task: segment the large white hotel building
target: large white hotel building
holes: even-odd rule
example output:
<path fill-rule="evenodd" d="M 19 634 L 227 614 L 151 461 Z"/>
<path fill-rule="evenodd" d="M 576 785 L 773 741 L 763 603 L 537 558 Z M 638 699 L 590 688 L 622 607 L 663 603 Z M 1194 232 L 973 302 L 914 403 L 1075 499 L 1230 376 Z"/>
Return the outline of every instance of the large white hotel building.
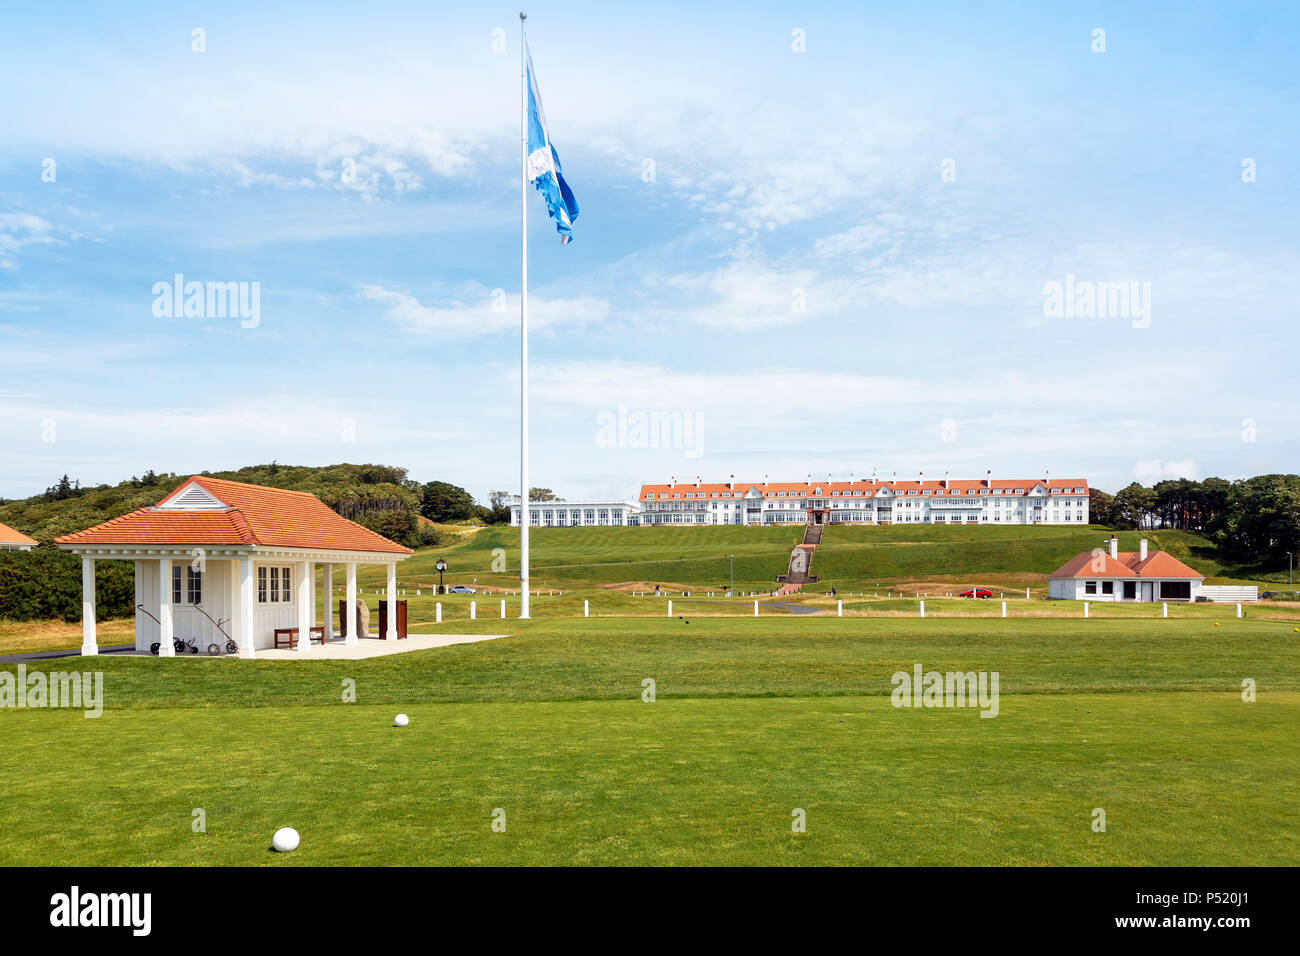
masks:
<path fill-rule="evenodd" d="M 871 480 L 780 482 L 738 482 L 704 483 L 700 481 L 642 485 L 638 501 L 578 502 L 531 502 L 532 526 L 570 526 L 580 524 L 701 525 L 774 525 L 792 523 L 902 524 L 907 523 L 954 524 L 1087 524 L 1089 513 L 1089 491 L 1086 479 L 993 479 L 989 473 L 981 480 L 957 479 L 925 480 L 923 474 L 916 480 Z M 518 502 L 511 507 L 511 524 L 519 524 Z"/>

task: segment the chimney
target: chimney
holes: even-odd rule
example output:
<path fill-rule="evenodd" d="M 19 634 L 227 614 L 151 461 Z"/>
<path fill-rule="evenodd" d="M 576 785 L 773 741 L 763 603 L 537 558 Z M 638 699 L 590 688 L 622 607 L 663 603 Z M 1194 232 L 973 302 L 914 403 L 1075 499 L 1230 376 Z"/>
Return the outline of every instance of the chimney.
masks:
<path fill-rule="evenodd" d="M 670 488 L 675 488 L 675 476 L 670 477 Z"/>
<path fill-rule="evenodd" d="M 730 475 L 730 480 L 727 484 L 727 489 L 733 489 L 734 485 L 734 474 Z"/>
<path fill-rule="evenodd" d="M 806 485 L 811 486 L 811 474 L 809 473 L 808 472 L 807 477 Z"/>
<path fill-rule="evenodd" d="M 1117 560 L 1118 550 L 1118 542 L 1117 537 L 1113 533 L 1109 541 L 1109 554 L 1111 558 Z M 1143 542 L 1143 550 L 1145 553 L 1145 542 Z"/>
<path fill-rule="evenodd" d="M 942 487 L 946 489 L 949 487 L 949 472 L 945 469 L 945 476 L 942 483 Z"/>
<path fill-rule="evenodd" d="M 1147 539 L 1141 539 L 1139 543 L 1139 561 L 1145 561 L 1148 556 L 1148 543 Z"/>
<path fill-rule="evenodd" d="M 701 485 L 701 478 L 698 474 L 695 481 L 695 485 L 698 489 Z"/>
<path fill-rule="evenodd" d="M 991 470 L 986 470 L 986 478 L 985 483 L 986 487 L 991 487 Z"/>
<path fill-rule="evenodd" d="M 896 471 L 895 471 L 891 474 L 893 474 L 892 480 L 892 484 L 896 485 L 897 484 L 897 480 Z"/>

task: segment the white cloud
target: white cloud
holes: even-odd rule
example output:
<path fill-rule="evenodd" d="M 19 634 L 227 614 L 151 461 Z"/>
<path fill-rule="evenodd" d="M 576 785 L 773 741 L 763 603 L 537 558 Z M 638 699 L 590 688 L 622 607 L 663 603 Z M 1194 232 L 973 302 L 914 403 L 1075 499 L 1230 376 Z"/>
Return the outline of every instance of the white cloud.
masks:
<path fill-rule="evenodd" d="M 383 304 L 387 318 L 405 331 L 431 335 L 446 335 L 460 338 L 501 333 L 518 330 L 520 320 L 520 296 L 470 283 L 439 305 L 425 305 L 408 292 L 372 285 L 363 285 L 359 292 L 360 297 Z M 606 299 L 590 296 L 558 299 L 530 293 L 529 300 L 529 329 L 543 331 L 561 326 L 577 326 L 604 322 L 610 316 L 610 304 Z"/>
<path fill-rule="evenodd" d="M 1158 459 L 1136 461 L 1133 470 L 1134 479 L 1144 485 L 1152 485 L 1160 481 L 1180 479 L 1199 480 L 1202 475 L 1195 460 L 1162 461 Z"/>

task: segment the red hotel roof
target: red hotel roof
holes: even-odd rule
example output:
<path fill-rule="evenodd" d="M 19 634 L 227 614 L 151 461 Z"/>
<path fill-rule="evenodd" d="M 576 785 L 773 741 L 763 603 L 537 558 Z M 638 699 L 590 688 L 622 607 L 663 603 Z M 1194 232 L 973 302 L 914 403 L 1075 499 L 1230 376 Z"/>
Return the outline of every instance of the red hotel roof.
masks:
<path fill-rule="evenodd" d="M 0 544 L 15 544 L 26 545 L 30 544 L 34 545 L 39 543 L 34 539 L 0 522 Z"/>
<path fill-rule="evenodd" d="M 56 543 L 63 545 L 202 545 L 263 546 L 345 551 L 411 554 L 411 550 L 342 517 L 310 493 L 267 487 L 195 475 L 153 507 L 139 509 L 89 529 L 57 538 Z M 220 506 L 195 508 L 165 507 L 172 499 L 196 485 L 218 500 Z"/>
<path fill-rule="evenodd" d="M 1037 485 L 1043 485 L 1054 494 L 1088 494 L 1087 479 L 1058 479 L 985 480 L 979 479 L 876 481 L 865 480 L 843 481 L 760 482 L 710 483 L 678 482 L 674 484 L 646 484 L 641 486 L 639 500 L 676 494 L 708 498 L 715 493 L 728 496 L 745 495 L 752 487 L 765 496 L 773 496 L 780 492 L 798 497 L 800 492 L 805 492 L 805 497 L 813 495 L 817 488 L 821 489 L 820 497 L 832 497 L 847 491 L 860 491 L 874 494 L 885 488 L 897 493 L 930 491 L 932 497 L 987 494 L 993 491 L 1001 492 L 1002 496 L 1014 495 L 1016 489 L 1021 489 L 1020 496 L 1025 496 Z"/>

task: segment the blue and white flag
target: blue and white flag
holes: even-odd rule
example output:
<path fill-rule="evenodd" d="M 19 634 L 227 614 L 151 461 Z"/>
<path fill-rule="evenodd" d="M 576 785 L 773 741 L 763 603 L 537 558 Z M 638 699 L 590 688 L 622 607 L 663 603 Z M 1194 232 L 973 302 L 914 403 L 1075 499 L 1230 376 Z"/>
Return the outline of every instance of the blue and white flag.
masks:
<path fill-rule="evenodd" d="M 572 241 L 572 224 L 579 214 L 578 204 L 563 175 L 559 156 L 552 145 L 529 51 L 525 48 L 527 64 L 528 102 L 528 142 L 527 177 L 543 195 L 551 218 L 555 220 L 562 244 Z"/>

